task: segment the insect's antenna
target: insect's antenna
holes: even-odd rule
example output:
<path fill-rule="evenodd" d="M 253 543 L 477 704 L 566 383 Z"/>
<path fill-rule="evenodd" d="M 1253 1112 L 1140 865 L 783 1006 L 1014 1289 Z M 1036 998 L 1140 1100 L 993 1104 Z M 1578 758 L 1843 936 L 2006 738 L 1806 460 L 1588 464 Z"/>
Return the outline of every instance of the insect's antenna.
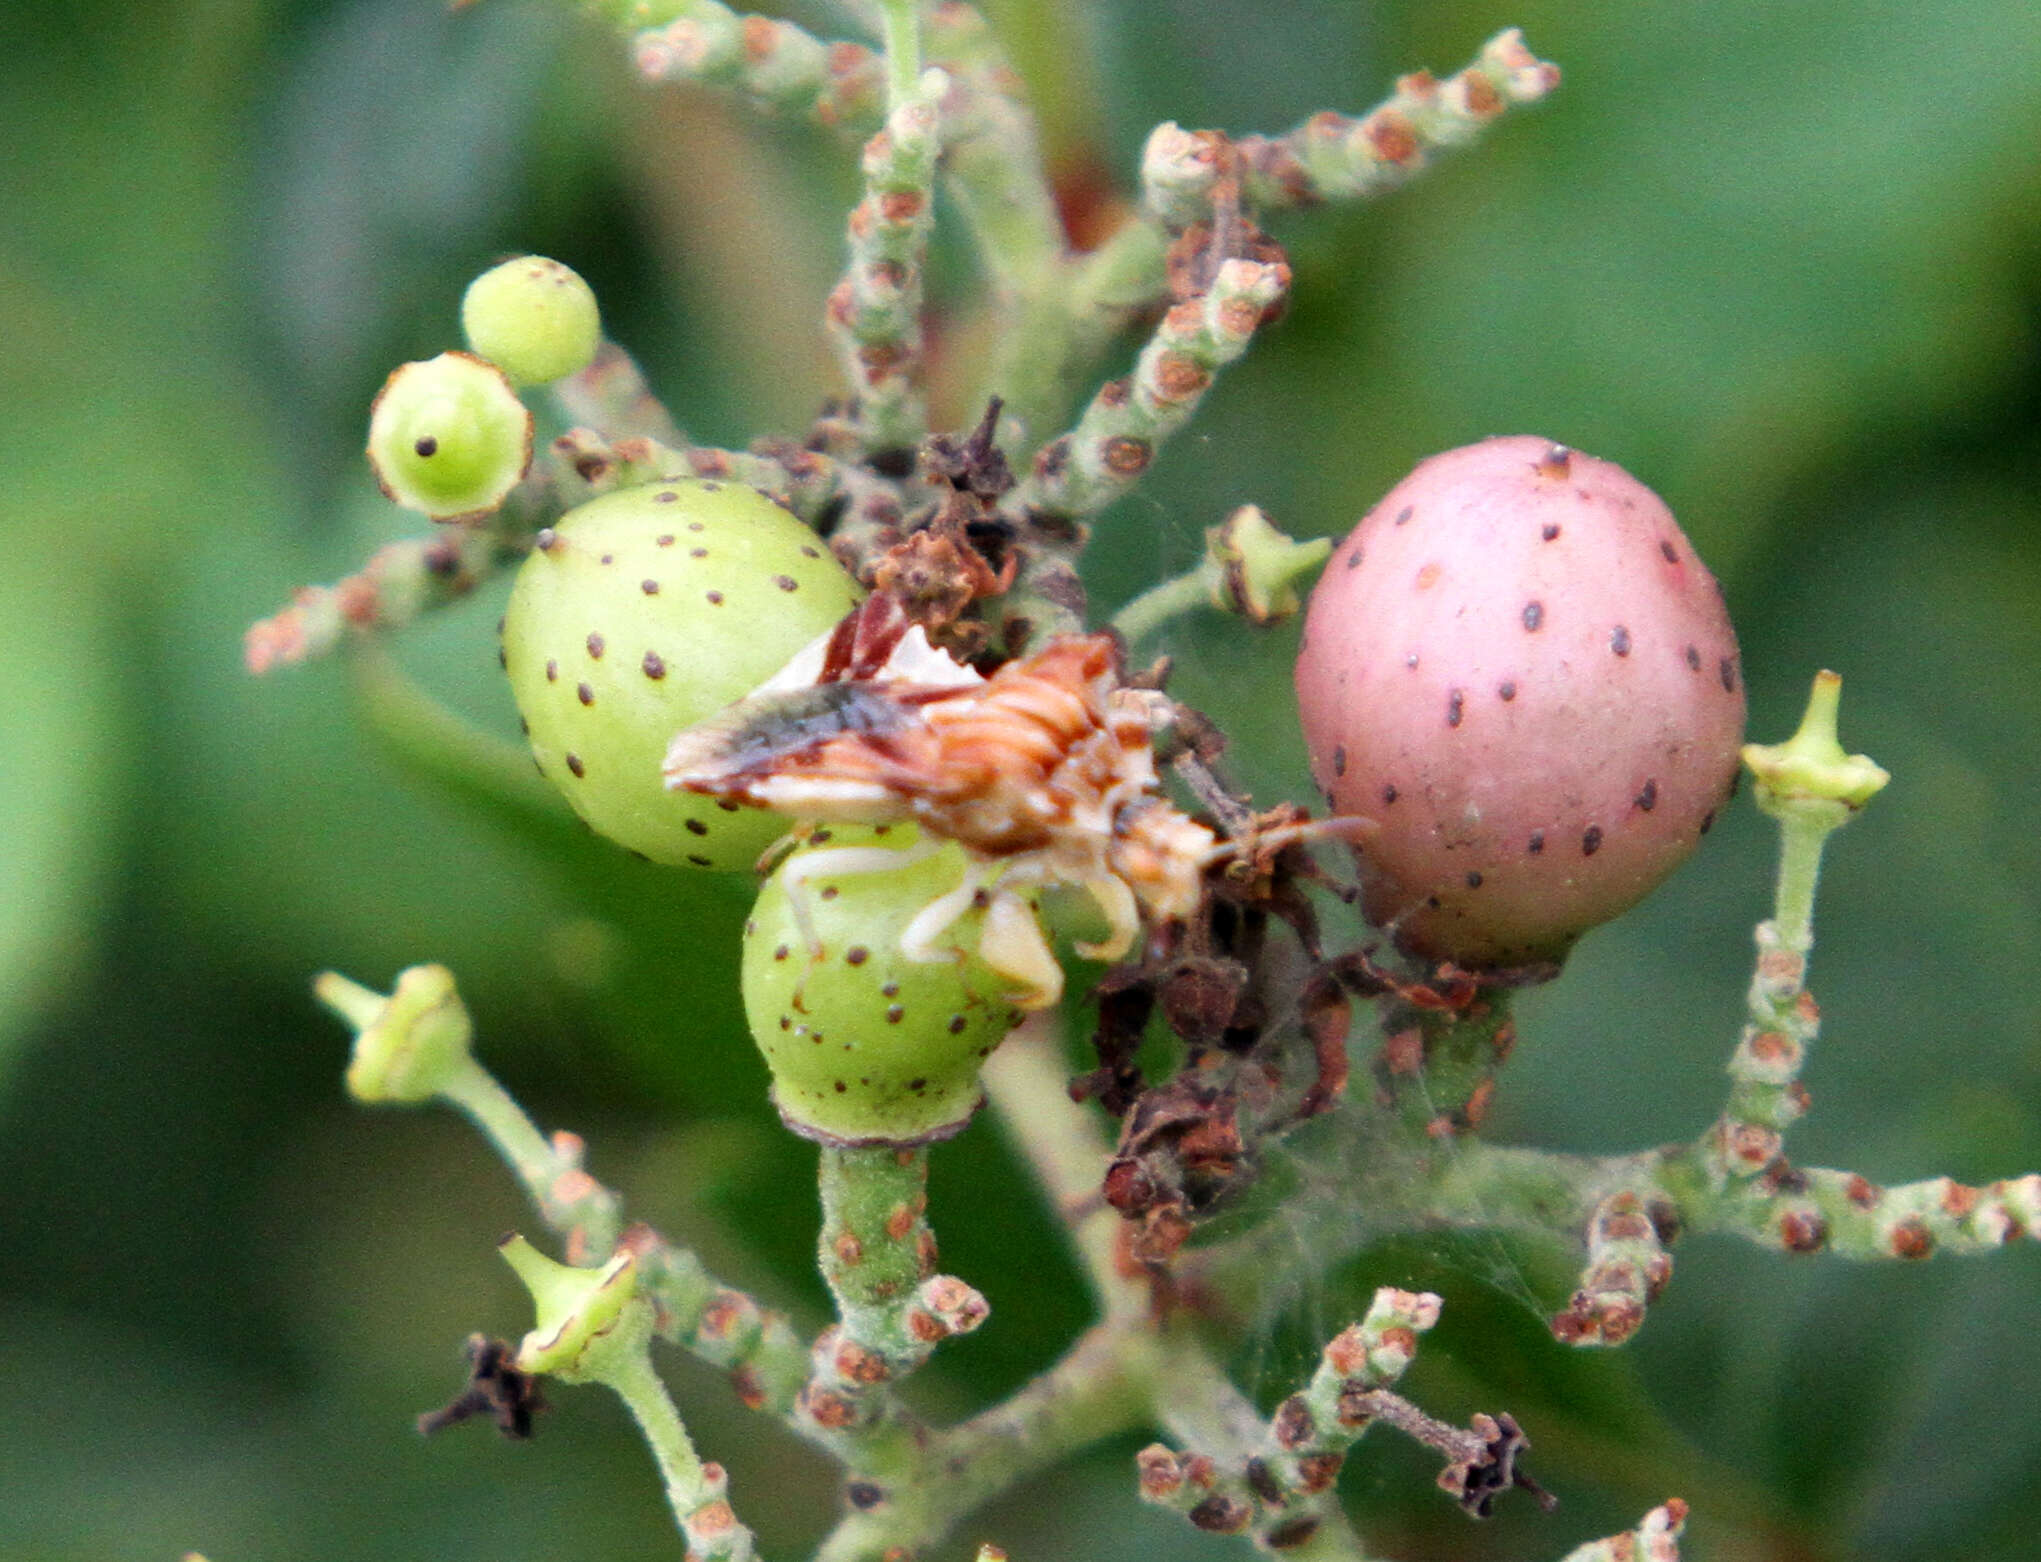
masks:
<path fill-rule="evenodd" d="M 1292 844 L 1333 838 L 1353 841 L 1374 833 L 1379 827 L 1378 821 L 1362 816 L 1339 816 L 1320 820 L 1310 820 L 1273 829 L 1251 831 L 1241 836 L 1217 842 L 1201 856 L 1199 866 L 1203 868 L 1249 851 L 1280 850 Z"/>

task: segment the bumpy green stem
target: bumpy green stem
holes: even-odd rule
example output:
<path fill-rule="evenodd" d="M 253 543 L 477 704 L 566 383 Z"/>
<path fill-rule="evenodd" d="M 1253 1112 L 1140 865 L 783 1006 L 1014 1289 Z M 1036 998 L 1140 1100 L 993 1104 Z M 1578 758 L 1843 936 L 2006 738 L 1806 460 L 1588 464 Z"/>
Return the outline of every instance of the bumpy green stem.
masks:
<path fill-rule="evenodd" d="M 1391 1386 L 1414 1358 L 1418 1336 L 1438 1321 L 1439 1297 L 1387 1289 L 1378 1291 L 1364 1320 L 1341 1332 L 1325 1349 L 1318 1369 L 1308 1386 L 1283 1401 L 1267 1424 L 1246 1435 L 1238 1406 L 1225 1405 L 1216 1428 L 1190 1435 L 1193 1452 L 1180 1454 L 1156 1443 L 1139 1455 L 1141 1493 L 1147 1500 L 1179 1510 L 1196 1526 L 1211 1532 L 1250 1535 L 1261 1548 L 1292 1556 L 1315 1541 L 1324 1555 L 1346 1555 L 1345 1549 L 1326 1551 L 1322 1532 L 1339 1519 L 1334 1485 L 1348 1450 L 1377 1416 L 1361 1396 Z"/>
<path fill-rule="evenodd" d="M 588 367 L 546 388 L 562 421 L 570 425 L 584 425 L 599 429 L 610 440 L 647 439 L 670 445 L 685 444 L 685 437 L 669 411 L 655 394 L 634 359 L 614 342 L 605 341 Z"/>
<path fill-rule="evenodd" d="M 1013 508 L 1073 518 L 1092 516 L 1131 489 L 1152 462 L 1158 446 L 1189 419 L 1219 369 L 1238 358 L 1288 287 L 1288 267 L 1279 263 L 1237 258 L 1221 260 L 1209 289 L 1172 307 L 1139 358 L 1130 381 L 1112 381 L 1099 391 L 1074 430 L 1040 451 L 1031 474 L 1013 496 Z"/>
<path fill-rule="evenodd" d="M 647 1354 L 641 1350 L 622 1356 L 610 1366 L 602 1380 L 619 1395 L 636 1420 L 654 1456 L 670 1506 L 686 1540 L 689 1558 L 727 1558 L 740 1562 L 753 1556 L 751 1533 L 738 1522 L 727 1498 L 727 1476 L 720 1465 L 704 1462 L 697 1453 L 667 1389 L 654 1370 Z"/>
<path fill-rule="evenodd" d="M 884 72 L 879 58 L 861 44 L 821 41 L 792 23 L 776 18 L 740 14 L 714 0 L 666 0 L 657 19 L 644 16 L 642 7 L 630 7 L 620 22 L 640 29 L 632 39 L 632 56 L 639 71 L 650 79 L 686 81 L 736 90 L 764 110 L 864 135 L 880 117 L 884 100 Z"/>
<path fill-rule="evenodd" d="M 1262 211 L 1377 195 L 1402 184 L 1429 165 L 1438 152 L 1466 144 L 1509 108 L 1539 101 L 1559 84 L 1558 68 L 1531 55 L 1519 31 L 1513 28 L 1491 38 L 1471 65 L 1442 83 L 1424 71 L 1401 77 L 1392 96 L 1359 119 L 1329 112 L 1317 114 L 1280 137 L 1249 136 L 1234 143 L 1239 155 L 1246 204 Z M 1223 138 L 1164 123 L 1152 133 L 1143 157 L 1144 202 L 1150 211 L 1175 227 L 1193 221 L 1209 206 L 1212 187 L 1221 175 L 1215 150 Z"/>
<path fill-rule="evenodd" d="M 1778 822 L 1781 842 L 1773 918 L 1756 929 L 1758 956 L 1748 996 L 1749 1017 L 1728 1068 L 1732 1086 L 1724 1113 L 1702 1145 L 1713 1175 L 1726 1179 L 1756 1177 L 1781 1159 L 1785 1130 L 1807 1109 L 1807 1097 L 1798 1077 L 1818 1028 L 1819 1009 L 1805 987 L 1807 959 L 1813 943 L 1813 910 L 1823 851 L 1829 836 L 1854 816 L 1887 781 L 1886 773 L 1863 755 L 1845 755 L 1836 734 L 1841 678 L 1826 670 L 1816 678 L 1799 730 L 1783 745 L 1747 745 L 1744 762 L 1756 774 L 1758 804 Z"/>
<path fill-rule="evenodd" d="M 857 435 L 865 452 L 913 447 L 927 430 L 921 383 L 923 265 L 932 219 L 933 182 L 940 146 L 938 106 L 948 85 L 941 71 L 929 71 L 889 110 L 884 127 L 866 144 L 863 157 L 866 192 L 849 219 L 850 265 L 828 300 L 827 321 L 857 398 Z"/>
<path fill-rule="evenodd" d="M 497 1080 L 476 1061 L 441 1085 L 440 1098 L 467 1116 L 498 1151 L 525 1189 L 549 1227 L 562 1235 L 570 1264 L 585 1265 L 608 1257 L 622 1231 L 621 1201 L 584 1170 L 586 1144 L 579 1136 L 562 1130 L 547 1138 Z"/>
<path fill-rule="evenodd" d="M 244 637 L 244 663 L 255 674 L 328 655 L 345 643 L 401 628 L 427 613 L 466 599 L 483 580 L 523 558 L 538 527 L 559 510 L 549 484 L 526 481 L 497 514 L 478 526 L 445 526 L 429 535 L 396 541 L 377 549 L 360 571 L 332 584 L 300 587 L 289 607 L 250 626 Z"/>

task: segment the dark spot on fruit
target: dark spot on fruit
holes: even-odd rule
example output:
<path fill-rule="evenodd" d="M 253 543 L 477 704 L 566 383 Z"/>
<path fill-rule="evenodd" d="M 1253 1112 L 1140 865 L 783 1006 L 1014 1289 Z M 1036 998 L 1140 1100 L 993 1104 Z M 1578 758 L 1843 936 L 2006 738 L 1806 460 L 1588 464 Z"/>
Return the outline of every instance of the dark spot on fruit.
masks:
<path fill-rule="evenodd" d="M 1522 610 L 1521 619 L 1524 629 L 1528 632 L 1535 632 L 1541 627 L 1543 619 L 1543 610 L 1542 603 L 1534 600 L 1527 603 Z"/>
<path fill-rule="evenodd" d="M 1703 836 L 1708 833 L 1715 821 L 1716 814 L 1714 810 L 1709 810 L 1700 821 L 1698 833 Z"/>
<path fill-rule="evenodd" d="M 1642 811 L 1649 812 L 1654 809 L 1658 796 L 1658 789 L 1655 779 L 1648 779 L 1635 798 L 1635 804 Z"/>
<path fill-rule="evenodd" d="M 1561 533 L 1561 526 L 1557 523 L 1546 523 L 1541 528 L 1541 537 L 1543 541 L 1549 542 L 1557 539 Z"/>
<path fill-rule="evenodd" d="M 1464 694 L 1462 690 L 1455 688 L 1450 693 L 1447 705 L 1447 725 L 1456 728 L 1461 724 L 1463 717 Z"/>
<path fill-rule="evenodd" d="M 818 560 L 821 556 L 820 552 L 812 546 L 802 545 L 799 551 L 805 557 Z"/>
<path fill-rule="evenodd" d="M 784 961 L 789 957 L 790 951 L 786 944 L 780 944 L 773 950 L 773 960 L 778 961 Z"/>
<path fill-rule="evenodd" d="M 507 654 L 506 649 L 499 645 L 498 652 L 499 667 L 507 670 Z"/>
<path fill-rule="evenodd" d="M 756 932 L 756 923 L 755 919 L 747 918 L 744 927 L 744 932 L 746 937 L 755 936 Z"/>
<path fill-rule="evenodd" d="M 1678 563 L 1678 556 L 1676 550 L 1670 541 L 1662 539 L 1659 544 L 1659 548 L 1662 555 L 1668 563 Z"/>
<path fill-rule="evenodd" d="M 1414 513 L 1414 506 L 1406 505 L 1394 518 L 1393 525 L 1401 526 L 1407 523 L 1412 517 Z"/>
<path fill-rule="evenodd" d="M 1599 826 L 1589 826 L 1582 836 L 1581 848 L 1583 856 L 1593 856 L 1602 843 L 1603 833 Z"/>
<path fill-rule="evenodd" d="M 1343 777 L 1347 767 L 1347 754 L 1343 745 L 1337 745 L 1334 750 L 1332 761 L 1333 770 L 1336 777 Z"/>
<path fill-rule="evenodd" d="M 1385 806 L 1395 804 L 1399 795 L 1398 790 L 1393 783 L 1384 785 L 1382 792 L 1382 800 Z"/>
<path fill-rule="evenodd" d="M 689 556 L 692 558 L 706 558 L 708 555 L 708 550 L 704 547 L 695 547 L 689 550 Z"/>
<path fill-rule="evenodd" d="M 711 481 L 704 481 L 701 485 L 702 491 L 711 493 L 719 492 L 722 486 L 721 482 Z"/>
<path fill-rule="evenodd" d="M 1549 478 L 1562 479 L 1569 474 L 1572 451 L 1563 445 L 1554 444 L 1550 446 L 1534 467 L 1540 474 Z"/>
<path fill-rule="evenodd" d="M 660 584 L 656 579 L 647 578 L 641 582 L 641 591 L 647 596 L 659 594 Z"/>
<path fill-rule="evenodd" d="M 545 676 L 549 682 L 557 682 L 558 672 L 556 660 L 550 659 L 545 664 Z"/>
<path fill-rule="evenodd" d="M 429 435 L 418 437 L 414 444 L 415 453 L 422 458 L 430 458 L 436 454 L 438 447 L 436 437 Z"/>
<path fill-rule="evenodd" d="M 1513 681 L 1506 680 L 1498 686 L 1497 693 L 1499 698 L 1505 702 L 1511 701 L 1515 698 L 1517 690 Z"/>
<path fill-rule="evenodd" d="M 704 523 L 697 521 L 687 523 L 686 530 L 698 533 L 704 530 Z"/>
<path fill-rule="evenodd" d="M 841 893 L 837 885 L 829 885 L 822 888 L 820 892 L 820 898 L 825 901 L 833 900 Z"/>
<path fill-rule="evenodd" d="M 833 832 L 826 829 L 819 829 L 812 832 L 809 838 L 810 842 L 816 844 L 826 843 L 833 838 Z"/>
<path fill-rule="evenodd" d="M 654 496 L 654 502 L 665 503 L 675 502 L 679 496 L 674 490 L 663 490 Z"/>
<path fill-rule="evenodd" d="M 585 777 L 585 766 L 577 754 L 570 752 L 565 755 L 565 761 L 570 772 L 578 779 Z"/>
<path fill-rule="evenodd" d="M 1415 578 L 1415 585 L 1418 590 L 1428 590 L 1436 583 L 1442 572 L 1442 567 L 1436 562 L 1429 562 L 1420 568 Z"/>
<path fill-rule="evenodd" d="M 1619 657 L 1627 657 L 1631 649 L 1631 637 L 1627 627 L 1619 624 L 1613 629 L 1610 639 L 1611 650 Z"/>
<path fill-rule="evenodd" d="M 949 1033 L 953 1035 L 960 1034 L 967 1028 L 967 1019 L 963 1014 L 952 1015 L 946 1027 Z"/>
<path fill-rule="evenodd" d="M 676 539 L 673 533 L 659 535 L 655 540 L 655 545 L 662 548 L 674 546 Z"/>
<path fill-rule="evenodd" d="M 863 946 L 851 946 L 845 953 L 846 962 L 853 966 L 861 965 L 869 959 L 869 950 Z"/>
<path fill-rule="evenodd" d="M 599 659 L 603 656 L 606 646 L 603 636 L 598 632 L 591 632 L 588 636 L 586 642 L 587 651 L 591 659 Z"/>
<path fill-rule="evenodd" d="M 889 834 L 892 826 L 888 824 L 881 824 L 873 827 L 873 834 L 878 837 L 883 837 Z"/>
<path fill-rule="evenodd" d="M 1484 883 L 1483 876 L 1478 870 L 1470 870 L 1465 875 L 1465 884 L 1470 889 L 1477 889 Z"/>
<path fill-rule="evenodd" d="M 833 1089 L 838 1093 L 845 1093 L 848 1087 L 845 1081 L 841 1080 L 834 1081 Z"/>
<path fill-rule="evenodd" d="M 1733 661 L 1730 657 L 1724 657 L 1719 660 L 1718 669 L 1721 685 L 1726 692 L 1735 692 L 1735 671 Z"/>
<path fill-rule="evenodd" d="M 1345 563 L 1345 568 L 1349 570 L 1359 567 L 1363 558 L 1363 550 L 1357 546 L 1349 551 Z"/>
<path fill-rule="evenodd" d="M 899 1024 L 904 1016 L 904 1006 L 897 1004 L 892 1004 L 885 1012 L 885 1018 L 888 1024 Z"/>
<path fill-rule="evenodd" d="M 1438 909 L 1442 906 L 1442 902 L 1437 895 L 1427 896 L 1426 904 L 1429 909 Z"/>
<path fill-rule="evenodd" d="M 577 697 L 583 706 L 592 706 L 595 700 L 595 695 L 591 686 L 586 682 L 579 682 L 577 686 Z"/>
<path fill-rule="evenodd" d="M 701 820 L 690 818 L 684 821 L 685 828 L 689 833 L 699 836 L 705 836 L 708 832 L 707 827 Z"/>
<path fill-rule="evenodd" d="M 722 605 L 724 598 L 720 591 L 711 590 L 705 594 L 707 602 L 711 605 Z"/>
<path fill-rule="evenodd" d="M 712 866 L 712 860 L 706 856 L 693 853 L 688 853 L 686 859 L 692 865 L 707 867 Z"/>
<path fill-rule="evenodd" d="M 606 566 L 614 563 L 614 555 L 610 553 L 605 553 L 600 556 L 599 562 Z"/>
<path fill-rule="evenodd" d="M 791 1016 L 783 1015 L 779 1019 L 779 1028 L 783 1031 L 789 1031 L 792 1027 Z"/>
<path fill-rule="evenodd" d="M 774 584 L 783 591 L 792 592 L 798 590 L 798 582 L 795 578 L 785 575 L 774 576 Z"/>
<path fill-rule="evenodd" d="M 725 799 L 718 799 L 716 805 L 721 811 L 732 813 L 739 812 L 741 805 L 733 801 Z"/>
<path fill-rule="evenodd" d="M 530 729 L 528 720 L 520 716 L 519 725 L 521 734 L 526 737 L 530 737 Z"/>
<path fill-rule="evenodd" d="M 1700 671 L 1701 657 L 1696 646 L 1690 644 L 1685 647 L 1684 656 L 1690 671 Z"/>
<path fill-rule="evenodd" d="M 663 660 L 656 652 L 648 650 L 643 658 L 642 667 L 645 676 L 649 679 L 658 680 L 664 677 L 667 669 Z"/>
<path fill-rule="evenodd" d="M 551 527 L 540 529 L 535 535 L 534 544 L 538 551 L 542 553 L 550 552 L 557 542 L 557 534 Z"/>
<path fill-rule="evenodd" d="M 1543 830 L 1531 832 L 1527 844 L 1527 849 L 1530 855 L 1541 855 L 1545 846 L 1545 838 Z"/>

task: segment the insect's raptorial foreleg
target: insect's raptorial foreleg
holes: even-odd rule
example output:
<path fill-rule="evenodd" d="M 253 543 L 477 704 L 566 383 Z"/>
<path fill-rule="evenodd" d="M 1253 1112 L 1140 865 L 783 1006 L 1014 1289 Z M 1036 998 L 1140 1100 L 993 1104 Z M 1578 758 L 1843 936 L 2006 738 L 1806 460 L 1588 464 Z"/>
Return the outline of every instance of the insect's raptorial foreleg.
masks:
<path fill-rule="evenodd" d="M 900 948 L 905 958 L 917 963 L 933 963 L 961 959 L 961 952 L 951 948 L 938 947 L 936 942 L 973 906 L 985 885 L 997 872 L 981 861 L 967 859 L 966 871 L 959 885 L 928 903 L 907 924 L 900 937 Z"/>
<path fill-rule="evenodd" d="M 1140 911 L 1134 892 L 1124 880 L 1111 874 L 1086 881 L 1084 885 L 1107 920 L 1107 936 L 1098 942 L 1078 942 L 1075 946 L 1078 953 L 1088 959 L 1115 962 L 1124 958 L 1132 947 L 1140 928 Z"/>
<path fill-rule="evenodd" d="M 1063 973 L 1051 949 L 1034 908 L 1016 890 L 1004 889 L 995 895 L 985 914 L 979 949 L 980 958 L 998 974 L 1020 984 L 1020 989 L 1012 999 L 1023 1010 L 1047 1008 L 1059 1002 L 1063 988 Z"/>

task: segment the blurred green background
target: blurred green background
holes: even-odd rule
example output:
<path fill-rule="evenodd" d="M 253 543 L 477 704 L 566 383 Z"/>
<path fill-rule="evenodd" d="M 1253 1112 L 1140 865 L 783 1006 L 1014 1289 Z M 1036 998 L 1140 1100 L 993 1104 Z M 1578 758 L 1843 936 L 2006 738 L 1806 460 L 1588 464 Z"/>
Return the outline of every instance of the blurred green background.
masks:
<path fill-rule="evenodd" d="M 697 439 L 727 443 L 803 424 L 832 378 L 814 321 L 839 258 L 853 162 L 843 147 L 704 95 L 640 88 L 604 31 L 535 0 L 498 0 L 452 16 L 428 0 L 163 0 L 0 10 L 0 1279 L 0 1560 L 555 1559 L 677 1554 L 646 1462 L 607 1396 L 565 1390 L 532 1445 L 468 1428 L 423 1445 L 409 1421 L 457 1387 L 462 1336 L 526 1326 L 492 1239 L 531 1218 L 477 1141 L 441 1116 L 351 1111 L 338 1090 L 344 1041 L 306 991 L 325 965 L 377 983 L 427 957 L 457 968 L 496 1067 L 546 1121 L 587 1132 L 598 1172 L 732 1279 L 816 1321 L 811 1157 L 772 1122 L 730 987 L 744 887 L 673 879 L 564 830 L 516 825 L 422 774 L 363 726 L 338 662 L 251 680 L 238 660 L 243 626 L 409 528 L 375 497 L 358 455 L 367 401 L 389 365 L 453 344 L 459 287 L 498 254 L 535 248 L 582 269 Z M 1665 494 L 1721 577 L 1742 632 L 1756 734 L 1784 733 L 1817 666 L 1846 673 L 1845 734 L 1897 777 L 1831 856 L 1813 981 L 1828 1016 L 1795 1157 L 1894 1181 L 1941 1172 L 1975 1180 L 2041 1167 L 2041 34 L 2031 0 L 1482 0 L 998 0 L 1060 166 L 1126 178 L 1152 121 L 1273 131 L 1320 107 L 1364 108 L 1414 65 L 1450 71 L 1511 22 L 1568 73 L 1560 94 L 1389 201 L 1288 218 L 1296 302 L 1104 531 L 1088 568 L 1102 607 L 1194 559 L 1202 528 L 1250 498 L 1294 532 L 1340 532 L 1421 455 L 1495 432 L 1537 432 L 1618 460 Z M 1565 1283 L 1476 1242 L 1381 1245 L 1327 1278 L 1312 1260 L 1366 1222 L 1323 1185 L 1241 1369 L 1275 1394 L 1369 1283 L 1442 1286 L 1448 1315 L 1411 1384 L 1435 1410 L 1512 1409 L 1565 1508 L 1470 1525 L 1431 1491 L 1423 1458 L 1369 1440 L 1344 1486 L 1385 1556 L 1553 1558 L 1675 1492 L 1696 1503 L 1690 1555 L 1707 1559 L 2031 1559 L 2041 1440 L 2041 1244 L 1990 1259 L 1859 1270 L 1696 1240 L 1637 1344 L 1605 1359 L 1551 1345 L 1531 1307 Z M 1691 1134 L 1715 1112 L 1770 864 L 1767 829 L 1746 807 L 1652 905 L 1585 943 L 1565 981 L 1533 998 L 1494 1131 L 1563 1148 L 1615 1150 Z M 1082 1321 L 1075 1285 L 990 1123 L 937 1156 L 934 1216 L 947 1264 L 991 1295 L 993 1324 L 942 1354 L 922 1389 L 933 1411 L 964 1409 L 1023 1381 Z M 1020 1492 L 972 1526 L 1026 1562 L 1219 1556 L 1220 1545 L 1136 1504 L 1124 1444 Z M 1230 727 L 1237 772 L 1267 798 L 1306 790 L 1285 691 L 1293 638 L 1198 622 L 1175 636 L 1182 692 Z M 682 1405 L 772 1555 L 795 1556 L 833 1511 L 824 1471 L 704 1372 L 675 1365 Z M 482 726 L 514 735 L 483 597 L 403 641 L 416 677 Z"/>

